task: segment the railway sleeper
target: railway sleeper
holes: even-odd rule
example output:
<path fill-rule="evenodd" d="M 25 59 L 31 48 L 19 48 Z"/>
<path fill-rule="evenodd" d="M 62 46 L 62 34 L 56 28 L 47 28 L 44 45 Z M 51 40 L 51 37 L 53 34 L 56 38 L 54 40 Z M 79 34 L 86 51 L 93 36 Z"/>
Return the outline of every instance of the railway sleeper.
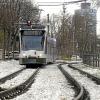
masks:
<path fill-rule="evenodd" d="M 34 78 L 39 69 L 37 69 L 33 75 L 27 80 L 22 84 L 9 90 L 7 90 L 0 92 L 0 99 L 3 100 L 14 98 L 14 97 L 23 93 L 28 90 L 29 86 L 30 87 L 34 80 Z"/>
<path fill-rule="evenodd" d="M 0 86 L 0 92 L 3 91 L 7 90 L 8 89 L 2 88 Z"/>
<path fill-rule="evenodd" d="M 2 84 L 6 81 L 11 79 L 18 75 L 19 73 L 26 69 L 27 68 L 24 68 L 20 69 L 20 70 L 13 73 L 0 79 L 0 84 Z"/>

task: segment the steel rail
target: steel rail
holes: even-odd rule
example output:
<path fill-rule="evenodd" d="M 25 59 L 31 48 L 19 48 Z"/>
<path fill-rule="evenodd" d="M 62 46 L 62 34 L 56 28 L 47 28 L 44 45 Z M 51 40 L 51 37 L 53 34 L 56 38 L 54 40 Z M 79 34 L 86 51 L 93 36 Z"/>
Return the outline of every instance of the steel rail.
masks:
<path fill-rule="evenodd" d="M 73 69 L 76 70 L 77 70 L 83 74 L 87 75 L 88 78 L 90 78 L 98 84 L 100 85 L 100 78 L 86 72 L 79 69 L 80 68 L 73 67 L 70 63 L 68 66 Z"/>
<path fill-rule="evenodd" d="M 34 81 L 35 79 L 35 77 L 37 73 L 39 70 L 39 68 L 37 68 L 35 72 L 23 83 L 15 87 L 8 90 L 7 90 L 0 92 L 0 100 L 12 99 L 13 98 L 17 96 L 22 94 L 23 93 L 28 90 L 28 89 Z"/>
<path fill-rule="evenodd" d="M 23 68 L 19 70 L 8 75 L 0 79 L 0 84 L 2 84 L 6 81 L 11 79 L 15 77 L 24 70 L 27 68 Z"/>
<path fill-rule="evenodd" d="M 71 84 L 74 85 L 76 91 L 75 98 L 72 100 L 90 100 L 90 98 L 87 91 L 86 91 L 84 87 L 77 82 L 70 74 L 61 67 L 61 65 L 62 65 L 64 64 L 59 64 L 58 67 L 64 75 L 66 79 L 68 79 Z"/>

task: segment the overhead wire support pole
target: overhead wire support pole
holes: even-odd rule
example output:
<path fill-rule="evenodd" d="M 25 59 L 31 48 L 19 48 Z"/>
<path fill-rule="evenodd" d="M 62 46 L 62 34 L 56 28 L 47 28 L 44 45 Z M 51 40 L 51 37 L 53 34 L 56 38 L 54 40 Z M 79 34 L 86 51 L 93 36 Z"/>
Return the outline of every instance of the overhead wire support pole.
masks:
<path fill-rule="evenodd" d="M 65 15 L 66 11 L 65 4 L 63 4 L 63 27 L 62 25 L 63 29 L 63 35 L 65 35 Z M 62 49 L 66 51 L 66 48 L 64 48 Z M 65 44 L 65 40 L 63 45 L 66 46 Z M 63 38 L 62 39 L 63 41 Z"/>
<path fill-rule="evenodd" d="M 64 32 L 64 25 L 65 15 L 65 11 L 66 9 L 64 3 L 63 5 L 63 34 Z"/>
<path fill-rule="evenodd" d="M 47 14 L 47 28 L 48 32 L 47 32 L 49 36 L 49 27 L 50 23 L 49 18 L 49 14 Z"/>

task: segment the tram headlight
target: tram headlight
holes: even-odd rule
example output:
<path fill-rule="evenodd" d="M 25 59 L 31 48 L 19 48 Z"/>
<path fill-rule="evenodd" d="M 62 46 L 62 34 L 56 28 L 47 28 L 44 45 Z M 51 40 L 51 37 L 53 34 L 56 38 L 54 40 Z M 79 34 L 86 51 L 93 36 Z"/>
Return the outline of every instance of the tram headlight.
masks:
<path fill-rule="evenodd" d="M 26 54 L 22 54 L 23 57 L 26 57 Z"/>
<path fill-rule="evenodd" d="M 40 57 L 44 55 L 40 54 L 39 57 L 40 55 Z"/>

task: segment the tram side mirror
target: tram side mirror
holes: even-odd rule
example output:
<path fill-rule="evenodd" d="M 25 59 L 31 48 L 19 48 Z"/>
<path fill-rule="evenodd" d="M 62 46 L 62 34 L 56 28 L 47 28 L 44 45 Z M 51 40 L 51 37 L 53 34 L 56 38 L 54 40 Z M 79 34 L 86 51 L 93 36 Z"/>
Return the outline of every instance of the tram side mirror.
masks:
<path fill-rule="evenodd" d="M 45 32 L 45 30 L 42 30 L 42 36 Z"/>
<path fill-rule="evenodd" d="M 21 35 L 23 35 L 24 31 L 25 30 L 20 30 Z"/>

